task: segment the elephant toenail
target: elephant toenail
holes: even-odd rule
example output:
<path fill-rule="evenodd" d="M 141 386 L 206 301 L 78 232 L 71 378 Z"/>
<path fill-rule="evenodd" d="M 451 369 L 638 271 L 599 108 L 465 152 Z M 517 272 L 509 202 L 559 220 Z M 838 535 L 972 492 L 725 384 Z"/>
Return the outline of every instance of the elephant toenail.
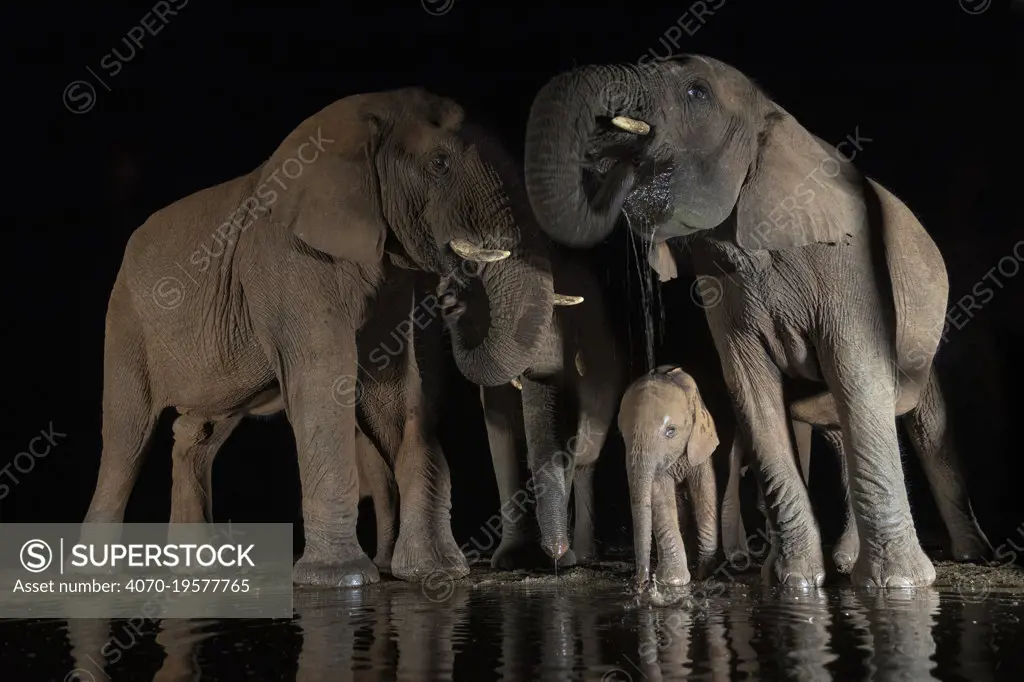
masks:
<path fill-rule="evenodd" d="M 891 577 L 886 582 L 886 587 L 890 589 L 905 589 L 913 587 L 911 581 L 905 577 Z"/>
<path fill-rule="evenodd" d="M 796 574 L 788 574 L 783 581 L 783 584 L 789 587 L 804 588 L 809 588 L 809 583 L 804 576 Z"/>

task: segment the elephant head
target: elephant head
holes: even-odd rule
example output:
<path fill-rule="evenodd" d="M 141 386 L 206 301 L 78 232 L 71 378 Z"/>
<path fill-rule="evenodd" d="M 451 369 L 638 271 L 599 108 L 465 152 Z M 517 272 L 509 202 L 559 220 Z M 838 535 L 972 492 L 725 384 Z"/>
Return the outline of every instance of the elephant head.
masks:
<path fill-rule="evenodd" d="M 854 185 L 860 182 L 847 157 L 837 160 L 829 145 L 812 135 L 738 70 L 714 59 L 690 55 L 674 60 L 639 66 L 586 66 L 554 77 L 536 94 L 527 126 L 525 169 L 528 194 L 542 229 L 558 242 L 587 248 L 608 236 L 623 212 L 632 230 L 647 241 L 659 244 L 670 238 L 702 234 L 733 240 L 744 249 L 776 249 L 813 243 L 842 241 L 861 207 Z"/>
<path fill-rule="evenodd" d="M 626 445 L 626 465 L 634 533 L 634 544 L 638 583 L 646 583 L 649 578 L 652 530 L 653 485 L 657 477 L 666 476 L 677 482 L 683 480 L 690 470 L 706 462 L 718 446 L 719 440 L 713 421 L 703 401 L 693 378 L 678 367 L 663 364 L 629 385 L 621 400 L 618 425 Z"/>
<path fill-rule="evenodd" d="M 302 157 L 303 147 L 312 159 L 295 174 L 276 180 L 287 184 L 271 207 L 271 217 L 287 225 L 293 235 L 307 246 L 336 259 L 372 265 L 387 257 L 397 266 L 431 272 L 449 280 L 454 273 L 468 274 L 479 286 L 484 304 L 480 309 L 483 332 L 469 342 L 453 327 L 453 353 L 460 370 L 469 380 L 485 386 L 507 383 L 527 369 L 536 346 L 551 320 L 553 291 L 547 248 L 533 218 L 526 195 L 508 156 L 483 129 L 467 121 L 460 105 L 417 88 L 347 97 L 325 108 L 299 126 L 264 167 L 265 185 L 273 188 L 269 170 L 288 172 L 277 157 Z M 323 151 L 317 157 L 306 139 Z M 442 306 L 425 306 L 430 313 Z"/>

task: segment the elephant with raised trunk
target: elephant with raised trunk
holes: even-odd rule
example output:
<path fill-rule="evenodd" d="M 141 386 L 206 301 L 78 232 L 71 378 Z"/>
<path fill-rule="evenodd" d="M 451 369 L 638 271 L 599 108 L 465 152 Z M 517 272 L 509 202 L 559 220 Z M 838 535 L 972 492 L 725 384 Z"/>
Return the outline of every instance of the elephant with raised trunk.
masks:
<path fill-rule="evenodd" d="M 756 458 L 755 472 L 765 500 L 774 543 L 763 575 L 794 586 L 821 586 L 825 575 L 819 530 L 798 471 L 789 433 L 786 396 L 799 391 L 794 417 L 802 411 L 841 426 L 860 547 L 852 575 L 855 585 L 902 587 L 932 584 L 936 573 L 915 532 L 901 467 L 894 416 L 929 407 L 921 401 L 943 325 L 949 283 L 941 254 L 913 213 L 887 189 L 859 172 L 845 155 L 812 134 L 740 71 L 715 59 L 691 55 L 649 66 L 590 65 L 554 77 L 535 97 L 527 127 L 525 173 L 530 200 L 541 226 L 555 241 L 587 248 L 608 236 L 623 213 L 631 229 L 651 245 L 651 263 L 661 263 L 669 240 L 686 240 L 705 290 L 713 285 L 718 291 L 705 311 L 737 417 L 739 436 Z M 939 443 L 946 437 L 938 420 L 921 419 L 923 441 Z"/>
<path fill-rule="evenodd" d="M 449 275 L 473 260 L 472 278 L 488 302 L 484 331 L 471 340 L 452 330 L 454 359 L 464 376 L 481 385 L 502 385 L 517 377 L 530 365 L 551 318 L 553 290 L 546 245 L 531 219 L 525 193 L 508 157 L 486 132 L 466 119 L 461 106 L 418 88 L 352 96 L 335 102 L 301 123 L 265 163 L 250 173 L 186 197 L 155 213 L 130 237 L 108 304 L 104 355 L 103 448 L 97 485 L 85 521 L 120 522 L 161 411 L 170 406 L 203 422 L 208 438 L 221 439 L 243 415 L 285 411 L 294 431 L 301 480 L 305 549 L 294 570 L 296 583 L 354 586 L 379 580 L 378 570 L 357 543 L 356 528 L 359 480 L 355 454 L 356 404 L 362 397 L 357 350 L 368 351 L 359 333 L 368 319 L 391 313 L 396 324 L 407 322 L 415 290 L 407 274 Z M 391 568 L 401 577 L 414 578 L 441 568 L 463 576 L 469 569 L 450 532 L 450 473 L 439 450 L 418 438 L 393 440 L 381 453 L 395 464 L 402 518 Z M 387 283 L 395 287 L 396 307 L 380 303 Z M 185 278 L 184 292 L 170 285 Z"/>

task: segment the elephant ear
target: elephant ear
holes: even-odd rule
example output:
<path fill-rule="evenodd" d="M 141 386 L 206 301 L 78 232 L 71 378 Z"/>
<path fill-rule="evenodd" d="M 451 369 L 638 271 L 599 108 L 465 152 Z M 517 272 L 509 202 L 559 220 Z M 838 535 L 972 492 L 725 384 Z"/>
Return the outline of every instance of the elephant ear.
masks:
<path fill-rule="evenodd" d="M 687 446 L 687 456 L 691 466 L 696 466 L 704 463 L 713 454 L 720 442 L 714 422 L 703 401 L 699 391 L 694 383 L 691 399 L 694 411 L 694 420 Z"/>
<path fill-rule="evenodd" d="M 866 213 L 861 191 L 862 178 L 850 161 L 830 145 L 812 135 L 792 116 L 777 106 L 766 118 L 766 125 L 758 136 L 757 157 L 739 194 L 736 211 L 736 240 L 746 250 L 774 250 L 804 246 L 815 243 L 846 244 L 863 228 Z"/>
<path fill-rule="evenodd" d="M 331 128 L 338 130 L 335 140 L 325 139 L 318 125 L 313 135 L 301 134 L 300 130 L 314 128 L 307 125 L 293 133 L 270 162 L 261 184 L 276 191 L 279 199 L 271 208 L 272 219 L 287 224 L 293 235 L 312 248 L 338 259 L 370 264 L 381 261 L 387 234 L 387 225 L 382 213 L 380 187 L 374 163 L 382 126 L 380 118 L 370 113 L 354 112 L 346 117 L 342 109 L 340 120 L 333 118 Z M 282 189 L 279 180 L 276 189 L 272 175 L 282 171 L 289 158 L 303 160 L 314 155 L 319 147 L 319 155 L 300 166 L 301 176 L 291 181 L 286 180 L 287 189 Z M 329 106 L 320 116 L 332 110 Z"/>

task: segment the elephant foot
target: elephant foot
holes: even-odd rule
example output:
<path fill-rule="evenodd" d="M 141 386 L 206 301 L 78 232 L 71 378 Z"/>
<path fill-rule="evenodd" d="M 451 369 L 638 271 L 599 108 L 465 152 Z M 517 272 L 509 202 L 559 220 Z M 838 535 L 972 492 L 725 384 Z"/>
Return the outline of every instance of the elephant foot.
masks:
<path fill-rule="evenodd" d="M 832 555 L 837 571 L 841 574 L 848 575 L 851 573 L 858 558 L 860 546 L 859 537 L 855 526 L 847 529 L 833 548 Z"/>
<path fill-rule="evenodd" d="M 964 533 L 955 534 L 951 539 L 952 551 L 952 557 L 954 561 L 968 563 L 985 563 L 993 558 L 994 551 L 983 532 L 976 528 Z"/>
<path fill-rule="evenodd" d="M 532 569 L 547 567 L 551 566 L 551 559 L 543 550 L 535 538 L 525 536 L 516 538 L 503 538 L 491 559 L 492 568 L 503 570 Z"/>
<path fill-rule="evenodd" d="M 576 566 L 578 562 L 578 558 L 574 550 L 570 548 L 560 557 L 556 563 L 558 568 L 567 568 Z M 550 563 L 550 556 L 548 560 Z"/>
<path fill-rule="evenodd" d="M 682 586 L 690 583 L 691 577 L 685 561 L 685 556 L 677 556 L 664 560 L 659 562 L 655 574 L 655 579 L 658 583 L 671 586 Z"/>
<path fill-rule="evenodd" d="M 713 576 L 718 567 L 718 563 L 715 556 L 704 556 L 698 558 L 696 573 L 698 580 L 707 580 Z"/>
<path fill-rule="evenodd" d="M 851 578 L 854 586 L 873 588 L 891 588 L 895 589 L 927 586 L 934 583 L 936 576 L 934 566 L 922 549 L 916 536 L 912 532 L 909 537 L 888 543 L 885 547 L 874 548 L 862 544 Z"/>
<path fill-rule="evenodd" d="M 566 553 L 574 552 L 576 560 L 579 564 L 583 565 L 592 563 L 597 560 L 597 554 L 596 549 L 592 541 L 573 542 L 573 547 Z"/>
<path fill-rule="evenodd" d="M 382 551 L 377 551 L 377 553 L 373 559 L 373 563 L 380 569 L 389 570 L 393 559 L 393 550 Z"/>
<path fill-rule="evenodd" d="M 454 540 L 449 531 L 446 537 L 438 538 L 425 531 L 411 528 L 407 531 L 401 530 L 391 562 L 391 575 L 403 580 L 417 582 L 442 572 L 451 580 L 462 578 L 468 575 L 470 571 L 467 559 Z"/>
<path fill-rule="evenodd" d="M 330 561 L 319 558 L 308 558 L 305 554 L 295 565 L 293 571 L 293 582 L 297 585 L 303 585 L 329 587 L 357 587 L 373 583 L 379 582 L 380 578 L 378 569 L 370 559 L 360 551 L 361 555 L 344 561 Z"/>
<path fill-rule="evenodd" d="M 802 546 L 795 545 L 781 551 L 773 544 L 771 552 L 762 567 L 762 579 L 772 581 L 784 586 L 806 589 L 823 586 L 825 575 L 824 564 L 819 543 L 802 543 Z"/>

